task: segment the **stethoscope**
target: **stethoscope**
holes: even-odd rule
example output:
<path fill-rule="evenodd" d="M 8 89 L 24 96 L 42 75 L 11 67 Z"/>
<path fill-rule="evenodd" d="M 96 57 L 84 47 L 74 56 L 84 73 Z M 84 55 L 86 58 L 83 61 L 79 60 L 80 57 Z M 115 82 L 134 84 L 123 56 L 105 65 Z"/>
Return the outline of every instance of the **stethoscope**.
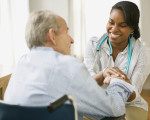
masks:
<path fill-rule="evenodd" d="M 125 73 L 128 74 L 128 72 L 130 64 L 131 59 L 132 49 L 131 37 L 129 36 L 128 40 L 129 38 L 129 46 L 128 55 L 128 59 L 126 67 Z M 108 35 L 106 35 L 98 45 L 96 50 L 99 51 L 102 44 L 108 37 Z M 109 39 L 108 40 L 110 48 L 110 56 L 112 56 L 113 51 L 111 43 Z"/>

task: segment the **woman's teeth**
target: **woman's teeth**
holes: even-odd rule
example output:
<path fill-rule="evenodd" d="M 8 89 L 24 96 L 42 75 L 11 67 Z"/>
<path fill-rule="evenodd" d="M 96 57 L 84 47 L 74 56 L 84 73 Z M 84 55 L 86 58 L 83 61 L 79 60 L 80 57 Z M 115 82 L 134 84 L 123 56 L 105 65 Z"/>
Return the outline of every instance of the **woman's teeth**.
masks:
<path fill-rule="evenodd" d="M 113 38 L 117 38 L 121 35 L 116 35 L 112 33 L 111 32 L 111 37 Z"/>

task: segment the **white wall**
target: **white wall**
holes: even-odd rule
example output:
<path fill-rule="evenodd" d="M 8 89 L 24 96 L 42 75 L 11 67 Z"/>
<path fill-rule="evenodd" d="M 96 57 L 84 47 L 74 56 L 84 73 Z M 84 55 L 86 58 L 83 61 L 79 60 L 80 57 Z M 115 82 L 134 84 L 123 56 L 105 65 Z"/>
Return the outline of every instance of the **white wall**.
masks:
<path fill-rule="evenodd" d="M 141 14 L 141 39 L 142 41 L 149 50 L 149 53 L 150 53 L 150 14 L 149 16 L 150 12 L 150 0 L 140 0 L 141 8 L 141 12 L 140 10 Z M 146 82 L 145 83 L 143 88 L 146 89 L 150 89 L 150 74 Z M 150 54 L 149 54 L 149 58 L 150 58 Z M 150 71 L 150 68 L 149 69 Z"/>
<path fill-rule="evenodd" d="M 142 41 L 146 43 L 146 45 L 150 50 L 150 0 L 140 0 L 141 8 L 141 12 L 140 10 L 141 14 L 141 31 Z"/>
<path fill-rule="evenodd" d="M 68 0 L 29 0 L 29 4 L 30 12 L 32 12 L 38 10 L 45 9 L 50 10 L 54 12 L 64 18 L 68 24 Z"/>

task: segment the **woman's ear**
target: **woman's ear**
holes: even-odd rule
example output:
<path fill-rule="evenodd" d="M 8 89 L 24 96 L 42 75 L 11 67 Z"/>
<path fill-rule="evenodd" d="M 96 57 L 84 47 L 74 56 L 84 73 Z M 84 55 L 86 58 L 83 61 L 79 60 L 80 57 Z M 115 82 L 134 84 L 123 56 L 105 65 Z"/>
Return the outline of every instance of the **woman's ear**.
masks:
<path fill-rule="evenodd" d="M 134 29 L 132 27 L 131 34 L 135 33 L 134 32 Z"/>
<path fill-rule="evenodd" d="M 50 42 L 54 45 L 56 45 L 55 36 L 56 36 L 54 31 L 51 27 L 51 29 L 49 29 L 48 34 L 48 42 Z"/>

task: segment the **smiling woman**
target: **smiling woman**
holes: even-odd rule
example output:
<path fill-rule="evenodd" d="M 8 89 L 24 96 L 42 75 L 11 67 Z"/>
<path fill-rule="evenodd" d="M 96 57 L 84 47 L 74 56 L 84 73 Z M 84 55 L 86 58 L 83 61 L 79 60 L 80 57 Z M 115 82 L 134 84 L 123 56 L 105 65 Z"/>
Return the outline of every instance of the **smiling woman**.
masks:
<path fill-rule="evenodd" d="M 138 8 L 136 4 L 132 2 L 126 1 L 120 1 L 122 2 L 118 2 L 111 8 L 109 19 L 107 23 L 106 28 L 107 33 L 106 33 L 101 37 L 93 37 L 88 41 L 86 50 L 85 51 L 84 62 L 89 71 L 93 77 L 98 83 L 100 85 L 105 89 L 108 86 L 103 84 L 109 84 L 111 80 L 113 75 L 118 77 L 120 75 L 120 79 L 124 79 L 128 82 L 132 84 L 135 88 L 134 90 L 136 94 L 136 98 L 131 102 L 127 102 L 126 105 L 126 116 L 128 120 L 146 120 L 147 116 L 148 105 L 147 105 L 146 101 L 142 98 L 140 94 L 144 83 L 149 73 L 149 63 L 147 51 L 140 41 L 139 39 L 140 35 L 139 26 L 139 21 L 140 13 Z M 134 110 L 134 113 L 130 112 Z M 140 116 L 138 116 L 138 113 L 140 113 Z M 139 117 L 142 116 L 142 118 Z"/>
<path fill-rule="evenodd" d="M 128 24 L 126 21 L 127 18 L 125 18 L 123 11 L 120 10 L 116 8 L 115 8 L 113 9 L 112 9 L 109 20 L 107 24 L 107 28 L 106 26 L 108 36 L 113 48 L 114 48 L 113 51 L 113 60 L 115 61 L 116 58 L 119 52 L 121 52 L 125 49 L 128 44 L 128 37 L 132 34 L 133 34 L 134 29 L 130 26 Z M 138 22 L 137 23 L 138 25 Z"/>

